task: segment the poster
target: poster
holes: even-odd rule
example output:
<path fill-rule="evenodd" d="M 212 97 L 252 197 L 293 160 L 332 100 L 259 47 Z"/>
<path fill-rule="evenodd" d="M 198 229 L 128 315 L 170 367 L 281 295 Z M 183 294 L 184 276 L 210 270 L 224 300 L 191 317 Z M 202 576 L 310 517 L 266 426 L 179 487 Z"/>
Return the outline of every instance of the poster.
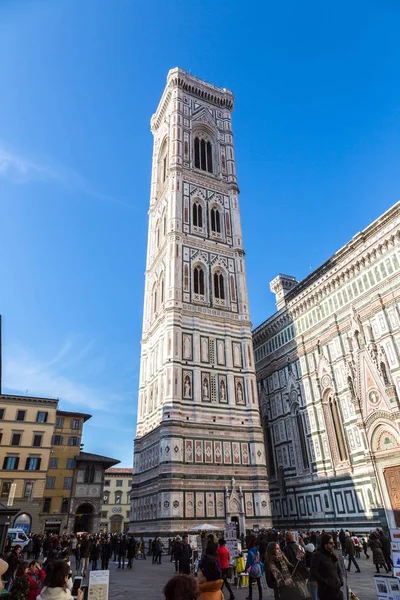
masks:
<path fill-rule="evenodd" d="M 400 569 L 400 551 L 393 551 L 392 554 L 392 558 L 394 567 L 398 569 Z"/>
<path fill-rule="evenodd" d="M 388 579 L 385 577 L 374 577 L 374 578 L 377 594 L 379 596 L 387 597 L 389 594 L 390 589 L 388 583 Z"/>
<path fill-rule="evenodd" d="M 89 577 L 89 581 L 88 600 L 108 600 L 109 582 L 109 570 L 96 570 L 94 571 L 90 571 Z"/>

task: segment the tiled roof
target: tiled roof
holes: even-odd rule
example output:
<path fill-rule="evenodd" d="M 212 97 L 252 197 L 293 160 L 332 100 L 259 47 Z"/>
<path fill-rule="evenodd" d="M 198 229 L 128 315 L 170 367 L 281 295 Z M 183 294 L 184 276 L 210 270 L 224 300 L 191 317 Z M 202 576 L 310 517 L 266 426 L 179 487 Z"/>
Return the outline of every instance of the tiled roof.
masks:
<path fill-rule="evenodd" d="M 132 468 L 108 468 L 105 472 L 106 476 L 108 473 L 109 475 L 116 474 L 127 474 L 132 475 Z"/>
<path fill-rule="evenodd" d="M 84 452 L 80 452 L 77 458 L 78 461 L 85 461 L 102 462 L 108 464 L 106 463 L 113 465 L 117 464 L 120 462 L 119 460 L 104 456 L 91 453 Z"/>

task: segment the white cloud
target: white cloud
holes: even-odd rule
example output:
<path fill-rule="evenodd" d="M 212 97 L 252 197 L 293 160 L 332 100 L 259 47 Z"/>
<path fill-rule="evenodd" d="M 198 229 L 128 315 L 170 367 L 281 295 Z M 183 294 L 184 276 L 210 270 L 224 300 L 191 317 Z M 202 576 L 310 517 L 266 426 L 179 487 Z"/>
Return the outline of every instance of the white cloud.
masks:
<path fill-rule="evenodd" d="M 42 360 L 32 357 L 31 353 L 25 349 L 19 348 L 10 349 L 8 356 L 4 358 L 3 389 L 11 393 L 24 394 L 61 399 L 62 408 L 66 404 L 81 409 L 94 409 L 106 411 L 113 410 L 125 400 L 124 395 L 120 395 L 113 390 L 109 392 L 105 389 L 96 389 L 78 378 L 77 373 L 83 364 L 90 366 L 92 360 L 96 361 L 97 357 L 91 358 L 88 352 L 92 349 L 94 341 L 90 342 L 83 347 L 78 349 L 68 340 L 51 360 Z M 76 374 L 68 375 L 64 373 L 69 370 Z"/>
<path fill-rule="evenodd" d="M 52 181 L 88 195 L 102 200 L 123 206 L 132 210 L 134 207 L 117 198 L 97 191 L 92 184 L 74 170 L 61 165 L 52 164 L 26 158 L 18 152 L 13 151 L 6 147 L 5 143 L 0 142 L 0 176 L 15 184 L 26 184 L 35 181 Z"/>

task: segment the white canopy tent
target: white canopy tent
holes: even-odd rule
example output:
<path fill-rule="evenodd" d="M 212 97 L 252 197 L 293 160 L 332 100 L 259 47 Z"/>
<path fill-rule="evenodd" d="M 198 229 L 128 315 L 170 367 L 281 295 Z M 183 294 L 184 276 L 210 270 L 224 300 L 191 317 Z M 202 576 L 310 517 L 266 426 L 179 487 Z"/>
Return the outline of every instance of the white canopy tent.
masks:
<path fill-rule="evenodd" d="M 205 523 L 204 523 L 194 527 L 189 531 L 216 531 L 221 529 L 221 528 Z"/>

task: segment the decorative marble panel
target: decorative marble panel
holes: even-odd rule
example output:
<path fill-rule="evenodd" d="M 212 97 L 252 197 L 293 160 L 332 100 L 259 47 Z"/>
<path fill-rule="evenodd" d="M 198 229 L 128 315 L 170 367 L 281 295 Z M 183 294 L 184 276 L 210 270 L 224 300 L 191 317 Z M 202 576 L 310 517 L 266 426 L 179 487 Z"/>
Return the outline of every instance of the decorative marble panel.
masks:
<path fill-rule="evenodd" d="M 207 373 L 202 372 L 201 375 L 201 386 L 202 398 L 203 402 L 211 402 L 210 378 L 210 375 Z"/>
<path fill-rule="evenodd" d="M 225 505 L 224 494 L 217 491 L 216 496 L 216 516 L 219 517 L 224 517 L 225 515 Z"/>
<path fill-rule="evenodd" d="M 232 463 L 231 448 L 231 443 L 229 442 L 223 442 L 224 460 L 224 464 L 230 464 Z"/>
<path fill-rule="evenodd" d="M 203 461 L 203 441 L 199 440 L 195 440 L 195 462 L 198 463 L 202 463 Z"/>
<path fill-rule="evenodd" d="M 209 517 L 215 517 L 215 506 L 214 493 L 210 492 L 206 494 L 206 516 Z"/>
<path fill-rule="evenodd" d="M 241 443 L 242 460 L 242 464 L 244 465 L 248 465 L 249 463 L 249 453 L 248 444 L 246 443 Z"/>
<path fill-rule="evenodd" d="M 189 360 L 189 361 L 193 360 L 193 351 L 192 349 L 193 345 L 192 336 L 193 335 L 184 333 L 182 337 L 182 350 L 183 360 Z"/>
<path fill-rule="evenodd" d="M 246 516 L 248 517 L 252 517 L 254 516 L 254 512 L 253 497 L 252 493 L 245 493 L 244 495 Z"/>
<path fill-rule="evenodd" d="M 204 493 L 202 492 L 196 492 L 196 518 L 204 518 L 205 514 L 205 506 Z"/>
<path fill-rule="evenodd" d="M 238 442 L 233 442 L 232 445 L 233 460 L 234 464 L 241 464 L 240 455 L 240 443 Z"/>
<path fill-rule="evenodd" d="M 234 378 L 235 392 L 235 396 L 236 404 L 240 405 L 244 405 L 246 403 L 245 399 L 244 384 L 244 379 L 242 378 L 236 377 Z"/>
<path fill-rule="evenodd" d="M 186 518 L 194 518 L 195 514 L 195 496 L 193 492 L 186 492 L 185 495 L 185 510 Z"/>
<path fill-rule="evenodd" d="M 223 461 L 223 455 L 222 442 L 220 441 L 215 441 L 214 444 L 214 452 L 215 462 L 218 463 L 222 463 Z"/>
<path fill-rule="evenodd" d="M 233 365 L 235 367 L 241 368 L 242 366 L 241 346 L 240 342 L 232 342 Z"/>
<path fill-rule="evenodd" d="M 227 384 L 227 380 L 226 376 L 222 375 L 218 375 L 218 399 L 220 403 L 228 403 Z"/>
<path fill-rule="evenodd" d="M 194 457 L 193 452 L 193 440 L 190 440 L 186 439 L 185 442 L 185 461 L 188 462 L 193 462 Z"/>
<path fill-rule="evenodd" d="M 205 462 L 208 463 L 212 463 L 213 461 L 212 441 L 208 441 L 208 440 L 204 442 L 204 452 Z"/>
<path fill-rule="evenodd" d="M 182 438 L 172 438 L 171 441 L 171 459 L 172 461 L 181 462 L 183 459 L 183 442 Z"/>
<path fill-rule="evenodd" d="M 193 371 L 184 370 L 182 373 L 182 382 L 183 398 L 186 399 L 192 399 L 193 397 Z"/>

